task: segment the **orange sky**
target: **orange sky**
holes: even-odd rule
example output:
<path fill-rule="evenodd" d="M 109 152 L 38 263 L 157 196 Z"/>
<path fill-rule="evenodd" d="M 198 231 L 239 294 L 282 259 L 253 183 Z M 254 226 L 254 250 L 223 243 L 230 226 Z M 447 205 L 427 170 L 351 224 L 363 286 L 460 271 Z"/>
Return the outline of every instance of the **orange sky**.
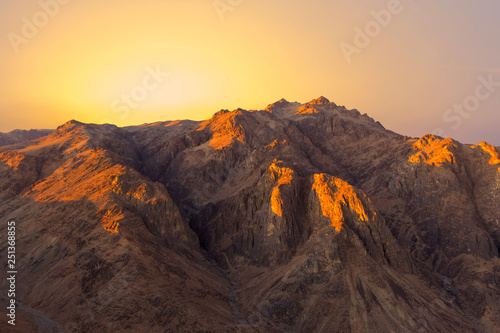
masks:
<path fill-rule="evenodd" d="M 20 128 L 53 128 L 70 119 L 98 123 L 106 121 L 121 125 L 177 119 L 206 119 L 221 108 L 260 109 L 283 97 L 291 101 L 305 102 L 322 95 L 341 105 L 359 110 L 382 122 L 386 127 L 404 134 L 419 136 L 440 128 L 444 134 L 474 144 L 484 139 L 500 146 L 499 122 L 500 87 L 495 87 L 476 107 L 472 98 L 481 82 L 478 77 L 500 82 L 499 3 L 494 1 L 443 0 L 439 2 L 406 0 L 374 1 L 222 0 L 163 1 L 155 0 L 134 1 L 128 0 L 87 1 L 49 0 L 0 1 L 0 72 L 0 132 Z M 368 27 L 372 29 L 368 45 L 356 44 L 356 27 L 363 31 Z M 472 112 L 449 109 L 465 101 L 470 103 Z M 358 48 L 348 60 L 345 55 L 346 45 Z M 483 87 L 481 96 L 486 96 L 489 87 Z M 155 78 L 150 71 L 159 71 Z"/>

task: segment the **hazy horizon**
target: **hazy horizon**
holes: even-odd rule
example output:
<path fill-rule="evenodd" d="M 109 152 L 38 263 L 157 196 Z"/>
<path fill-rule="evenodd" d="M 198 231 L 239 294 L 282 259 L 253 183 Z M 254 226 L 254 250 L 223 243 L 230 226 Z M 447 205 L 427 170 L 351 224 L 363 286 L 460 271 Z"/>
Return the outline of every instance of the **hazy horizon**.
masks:
<path fill-rule="evenodd" d="M 49 0 L 11 2 L 0 0 L 0 33 L 4 35 L 0 43 L 0 87 L 3 97 L 0 101 L 0 133 L 19 129 L 52 129 L 71 119 L 89 123 L 107 122 L 122 126 L 180 119 L 205 120 L 221 109 L 262 109 L 281 98 L 305 103 L 322 95 L 339 105 L 366 113 L 389 129 L 404 135 L 419 136 L 432 132 L 467 143 L 476 143 L 484 140 L 500 146 L 500 134 L 497 129 L 500 122 L 500 53 L 497 16 L 500 4 L 491 0 L 473 2 L 448 0 L 437 3 L 410 0 L 373 2 L 366 0 L 355 2 L 315 0 L 309 2 L 276 0 L 271 3 L 262 1 L 193 1 L 189 3 L 148 1 L 141 2 L 109 0 L 105 3 Z"/>

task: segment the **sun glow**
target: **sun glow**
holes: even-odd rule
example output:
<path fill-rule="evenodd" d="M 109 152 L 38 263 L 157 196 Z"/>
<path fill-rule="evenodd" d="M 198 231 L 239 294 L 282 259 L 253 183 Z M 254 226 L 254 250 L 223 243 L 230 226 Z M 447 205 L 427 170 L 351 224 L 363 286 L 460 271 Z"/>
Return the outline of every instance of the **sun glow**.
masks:
<path fill-rule="evenodd" d="M 432 4 L 421 3 L 408 5 L 379 36 L 371 38 L 369 47 L 364 48 L 347 63 L 339 45 L 353 42 L 355 26 L 363 27 L 373 17 L 368 14 L 375 9 L 373 2 L 306 2 L 295 0 L 245 1 L 222 13 L 215 9 L 212 1 L 153 1 L 110 0 L 66 1 L 47 14 L 38 1 L 1 2 L 0 33 L 8 37 L 0 40 L 0 65 L 2 98 L 0 102 L 0 132 L 19 128 L 53 128 L 71 119 L 93 123 L 111 122 L 120 126 L 179 119 L 205 120 L 221 109 L 261 109 L 282 98 L 292 101 L 306 102 L 319 95 L 328 96 L 333 102 L 368 113 L 387 127 L 406 134 L 421 136 L 442 125 L 442 114 L 453 101 L 462 99 L 470 89 L 469 77 L 477 82 L 477 73 L 464 74 L 463 60 L 451 61 L 446 55 L 462 55 L 465 43 L 458 43 L 461 52 L 454 52 L 454 45 L 443 43 L 431 27 L 421 27 L 421 13 L 426 13 L 426 19 L 445 27 L 457 23 L 441 15 Z M 153 89 L 140 90 L 150 67 L 170 74 Z M 496 54 L 492 52 L 481 52 L 479 47 L 467 47 L 479 54 Z M 134 92 L 135 97 L 124 107 L 123 102 Z M 63 0 L 44 0 L 53 4 Z M 485 103 L 483 116 L 489 112 Z"/>

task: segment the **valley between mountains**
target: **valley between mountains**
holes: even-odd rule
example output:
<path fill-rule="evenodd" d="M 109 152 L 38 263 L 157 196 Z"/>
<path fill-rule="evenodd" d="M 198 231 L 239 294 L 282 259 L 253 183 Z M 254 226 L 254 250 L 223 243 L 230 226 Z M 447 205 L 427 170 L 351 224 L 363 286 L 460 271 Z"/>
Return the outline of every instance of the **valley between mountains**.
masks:
<path fill-rule="evenodd" d="M 16 221 L 17 281 L 17 327 L 10 327 L 2 320 L 0 331 L 136 332 L 500 332 L 500 149 L 485 142 L 473 146 L 430 135 L 411 139 L 386 129 L 373 119 L 320 97 L 305 104 L 281 100 L 260 111 L 222 110 L 203 122 L 184 120 L 125 127 L 68 122 L 52 132 L 17 133 L 15 137 L 4 135 L 0 155 L 0 221 L 3 229 L 8 221 Z M 7 279 L 0 280 L 2 304 L 6 304 Z M 0 252 L 5 259 L 8 246 L 2 239 Z"/>

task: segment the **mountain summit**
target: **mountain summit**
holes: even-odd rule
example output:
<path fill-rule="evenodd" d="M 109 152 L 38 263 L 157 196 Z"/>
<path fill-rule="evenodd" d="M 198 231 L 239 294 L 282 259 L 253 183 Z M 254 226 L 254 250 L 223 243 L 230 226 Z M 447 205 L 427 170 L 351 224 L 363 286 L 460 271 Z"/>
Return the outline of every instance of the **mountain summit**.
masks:
<path fill-rule="evenodd" d="M 388 130 L 373 119 L 320 97 L 305 104 L 280 100 L 260 111 L 222 110 L 204 122 L 178 121 L 123 127 L 68 122 L 47 135 L 0 148 L 0 220 L 16 222 L 18 277 L 18 321 L 25 331 L 110 332 L 120 331 L 167 332 L 492 332 L 500 330 L 500 168 L 499 149 L 485 142 L 472 146 L 430 135 L 413 140 Z M 0 253 L 7 255 L 7 244 L 3 242 Z M 0 285 L 6 291 L 8 281 L 3 279 Z"/>

